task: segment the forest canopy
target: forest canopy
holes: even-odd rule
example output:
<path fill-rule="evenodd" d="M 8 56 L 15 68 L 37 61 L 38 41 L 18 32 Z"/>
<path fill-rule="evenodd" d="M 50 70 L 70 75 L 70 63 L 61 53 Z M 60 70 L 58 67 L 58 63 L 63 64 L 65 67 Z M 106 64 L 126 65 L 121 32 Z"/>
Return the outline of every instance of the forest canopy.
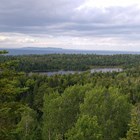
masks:
<path fill-rule="evenodd" d="M 0 61 L 1 63 L 4 62 L 11 60 L 17 60 L 19 63 L 19 65 L 15 68 L 19 71 L 31 72 L 36 71 L 51 71 L 66 70 L 83 71 L 88 70 L 95 67 L 119 67 L 128 68 L 135 66 L 139 66 L 140 62 L 140 55 L 123 54 L 117 55 L 105 55 L 87 54 L 50 54 L 46 55 L 33 55 L 15 56 L 6 56 L 4 55 L 0 56 Z"/>
<path fill-rule="evenodd" d="M 140 140 L 140 84 L 140 55 L 75 55 L 77 54 L 69 55 L 61 54 L 21 56 L 6 56 L 2 54 L 7 52 L 0 52 L 1 56 L 0 57 L 0 139 L 5 140 Z M 68 74 L 64 75 L 58 74 L 50 76 L 35 74 L 29 75 L 28 72 L 35 71 L 78 70 L 84 71 L 94 67 L 120 67 L 124 68 L 124 71 L 118 72 L 109 72 L 105 73 L 99 72 L 91 73 L 88 71 L 81 73 Z"/>

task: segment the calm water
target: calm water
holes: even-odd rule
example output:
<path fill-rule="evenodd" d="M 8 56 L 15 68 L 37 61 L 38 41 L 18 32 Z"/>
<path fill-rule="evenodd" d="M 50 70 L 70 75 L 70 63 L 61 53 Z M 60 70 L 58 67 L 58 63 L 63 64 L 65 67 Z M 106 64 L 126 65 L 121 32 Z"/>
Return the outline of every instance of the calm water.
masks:
<path fill-rule="evenodd" d="M 100 72 L 104 73 L 109 72 L 120 72 L 124 70 L 121 68 L 97 68 L 95 69 L 91 69 L 91 73 Z"/>
<path fill-rule="evenodd" d="M 22 48 L 20 49 L 7 49 L 9 53 L 6 55 L 25 55 L 36 54 L 40 55 L 47 54 L 93 54 L 106 55 L 121 54 L 140 54 L 140 52 L 134 52 L 118 51 L 98 51 L 94 50 L 90 51 L 84 50 L 76 50 L 60 49 L 46 49 L 48 48 L 44 49 L 26 49 Z M 2 49 L 0 49 L 0 50 L 4 50 Z"/>
<path fill-rule="evenodd" d="M 121 68 L 94 68 L 96 69 L 91 69 L 90 71 L 91 73 L 95 73 L 98 72 L 96 73 L 100 72 L 104 73 L 109 72 L 121 72 L 124 70 Z M 58 74 L 62 75 L 69 74 L 82 73 L 82 71 L 58 71 L 56 72 L 38 72 L 38 74 L 42 75 L 46 75 L 50 76 Z"/>

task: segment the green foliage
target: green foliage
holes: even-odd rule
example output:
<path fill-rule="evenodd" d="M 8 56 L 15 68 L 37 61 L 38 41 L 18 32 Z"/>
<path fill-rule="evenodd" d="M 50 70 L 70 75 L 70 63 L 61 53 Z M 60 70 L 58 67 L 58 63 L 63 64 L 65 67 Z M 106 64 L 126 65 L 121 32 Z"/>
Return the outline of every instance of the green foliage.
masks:
<path fill-rule="evenodd" d="M 49 71 L 68 70 L 76 70 L 83 71 L 88 70 L 92 67 L 113 67 L 120 66 L 128 68 L 132 68 L 134 66 L 138 66 L 140 61 L 140 55 L 129 55 L 131 54 L 125 55 L 105 55 L 87 54 L 49 54 L 45 55 L 36 55 L 18 56 L 1 56 L 0 58 L 0 62 L 3 62 L 11 60 L 18 60 L 19 62 L 19 66 L 17 66 L 18 71 L 34 72 L 45 71 Z"/>
<path fill-rule="evenodd" d="M 127 133 L 127 138 L 125 139 L 124 137 L 124 140 L 140 140 L 140 105 L 138 104 L 137 106 L 133 108 L 131 115 L 131 121 L 129 125 L 130 128 L 129 129 Z"/>
<path fill-rule="evenodd" d="M 14 140 L 20 137 L 20 139 L 24 138 L 24 133 L 21 138 L 21 136 L 19 132 L 19 130 L 22 130 L 22 124 L 23 124 L 25 120 L 27 120 L 31 122 L 31 117 L 25 113 L 21 113 L 24 112 L 29 112 L 30 108 L 26 107 L 23 103 L 16 99 L 20 96 L 20 94 L 27 91 L 27 88 L 25 87 L 20 87 L 19 84 L 19 78 L 24 75 L 16 72 L 14 66 L 15 66 L 15 62 L 6 62 L 8 63 L 1 64 L 0 67 L 1 70 L 0 75 L 0 139 L 5 140 Z M 0 52 L 1 53 L 7 53 L 4 51 L 2 52 Z"/>
<path fill-rule="evenodd" d="M 64 137 L 64 135 L 68 129 L 72 127 L 76 121 L 78 116 L 76 115 L 79 113 L 79 109 L 80 103 L 82 103 L 84 99 L 84 93 L 90 89 L 90 87 L 89 85 L 85 86 L 77 86 L 79 85 L 71 87 L 70 87 L 65 90 L 62 96 L 61 96 L 57 93 L 53 93 L 45 96 L 44 101 L 45 99 L 44 110 L 44 126 L 43 131 L 44 129 L 43 137 L 44 135 L 46 140 L 46 136 L 49 134 L 50 137 L 53 138 L 57 137 L 58 135 L 62 137 Z M 48 138 L 49 140 L 49 137 Z"/>
<path fill-rule="evenodd" d="M 61 120 L 60 116 L 61 108 L 59 107 L 61 103 L 61 99 L 59 94 L 57 93 L 51 93 L 53 94 L 45 95 L 44 98 L 45 102 L 44 103 L 44 114 L 43 118 L 44 120 L 43 125 L 44 123 L 43 130 L 43 136 L 44 140 L 48 140 L 53 139 L 57 136 L 57 130 L 58 132 L 57 128 L 60 126 L 59 123 L 60 118 Z"/>
<path fill-rule="evenodd" d="M 119 91 L 113 87 L 108 90 L 104 88 L 100 87 L 100 88 L 98 87 L 87 93 L 84 102 L 85 103 L 81 105 L 81 112 L 82 114 L 92 116 L 90 117 L 97 116 L 99 126 L 100 126 L 104 140 L 118 140 L 120 136 L 121 137 L 124 136 L 126 131 L 128 122 L 129 122 L 131 105 L 128 103 L 127 98 L 126 96 L 119 94 Z"/>
<path fill-rule="evenodd" d="M 16 127 L 16 132 L 18 136 L 19 139 L 24 140 L 29 140 L 34 138 L 36 125 L 37 125 L 36 122 L 37 124 L 36 119 L 36 115 L 35 113 L 31 108 L 23 106 L 25 107 L 21 108 L 20 107 L 21 113 L 21 118 Z"/>
<path fill-rule="evenodd" d="M 0 51 L 0 54 L 7 54 L 9 52 L 5 50 L 1 50 L 3 51 Z"/>
<path fill-rule="evenodd" d="M 30 56 L 9 56 L 1 55 L 0 58 L 0 139 L 5 140 L 61 140 L 116 140 L 123 138 L 126 140 L 139 140 L 140 134 L 139 117 L 140 89 L 140 69 L 139 65 L 140 55 L 115 55 L 111 56 L 93 55 L 75 55 L 53 54 L 51 55 L 44 55 L 40 56 L 36 55 Z M 32 71 L 45 71 L 68 70 L 86 70 L 92 67 L 101 67 L 110 67 L 119 66 L 127 68 L 125 71 L 119 73 L 115 72 L 111 73 L 94 73 L 92 74 L 88 71 L 80 74 L 78 73 L 66 75 L 55 75 L 51 76 L 26 73 Z M 132 104 L 134 108 L 131 113 Z M 25 72 L 16 72 L 22 70 Z"/>
<path fill-rule="evenodd" d="M 77 121 L 74 127 L 71 129 L 69 131 L 66 135 L 68 139 L 69 140 L 87 140 L 85 139 L 90 140 L 102 140 L 102 137 L 101 130 L 98 124 L 97 117 L 95 116 L 91 117 L 87 115 L 82 115 Z"/>

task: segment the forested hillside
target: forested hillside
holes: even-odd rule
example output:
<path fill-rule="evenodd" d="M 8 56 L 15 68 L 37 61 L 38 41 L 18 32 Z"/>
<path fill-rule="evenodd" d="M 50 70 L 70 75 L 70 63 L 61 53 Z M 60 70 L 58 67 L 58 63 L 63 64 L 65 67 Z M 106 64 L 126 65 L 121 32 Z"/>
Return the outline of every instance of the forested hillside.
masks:
<path fill-rule="evenodd" d="M 19 61 L 19 65 L 15 68 L 19 71 L 31 72 L 32 71 L 52 71 L 65 70 L 69 70 L 84 71 L 94 67 L 111 67 L 120 66 L 125 68 L 129 67 L 138 66 L 140 63 L 140 55 L 135 55 L 127 54 L 121 55 L 123 54 L 117 55 L 105 55 L 87 54 L 50 54 L 46 55 L 33 55 L 15 56 L 0 56 L 0 63 L 11 60 L 15 60 Z"/>
<path fill-rule="evenodd" d="M 55 54 L 51 55 L 45 55 L 41 56 L 37 55 L 29 56 L 0 56 L 0 140 L 140 140 L 140 64 L 140 55 L 115 55 L 111 56 L 91 55 L 64 55 Z M 34 74 L 29 76 L 27 72 L 36 71 L 45 71 L 68 70 L 87 70 L 93 67 L 114 67 L 119 66 L 125 68 L 125 70 L 121 72 L 93 73 L 87 72 L 64 75 L 55 75 L 51 76 Z M 0 52 L 1 54 L 7 52 Z"/>

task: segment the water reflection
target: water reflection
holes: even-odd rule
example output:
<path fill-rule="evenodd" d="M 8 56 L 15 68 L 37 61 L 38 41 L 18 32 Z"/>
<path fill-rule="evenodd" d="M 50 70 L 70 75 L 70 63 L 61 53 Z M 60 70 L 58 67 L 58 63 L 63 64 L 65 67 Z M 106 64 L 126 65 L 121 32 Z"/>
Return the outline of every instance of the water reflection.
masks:
<path fill-rule="evenodd" d="M 62 71 L 50 72 L 35 72 L 38 74 L 42 75 L 46 75 L 50 76 L 58 74 L 60 75 L 71 74 L 79 73 L 79 74 L 83 72 L 86 72 L 84 71 L 66 71 L 60 70 Z M 92 73 L 96 73 L 100 72 L 104 73 L 109 72 L 120 72 L 124 70 L 121 68 L 93 68 L 95 69 L 91 69 L 90 72 Z"/>
<path fill-rule="evenodd" d="M 121 68 L 94 68 L 96 69 L 91 69 L 90 71 L 91 73 L 100 72 L 104 73 L 109 72 L 120 72 L 124 70 Z"/>

